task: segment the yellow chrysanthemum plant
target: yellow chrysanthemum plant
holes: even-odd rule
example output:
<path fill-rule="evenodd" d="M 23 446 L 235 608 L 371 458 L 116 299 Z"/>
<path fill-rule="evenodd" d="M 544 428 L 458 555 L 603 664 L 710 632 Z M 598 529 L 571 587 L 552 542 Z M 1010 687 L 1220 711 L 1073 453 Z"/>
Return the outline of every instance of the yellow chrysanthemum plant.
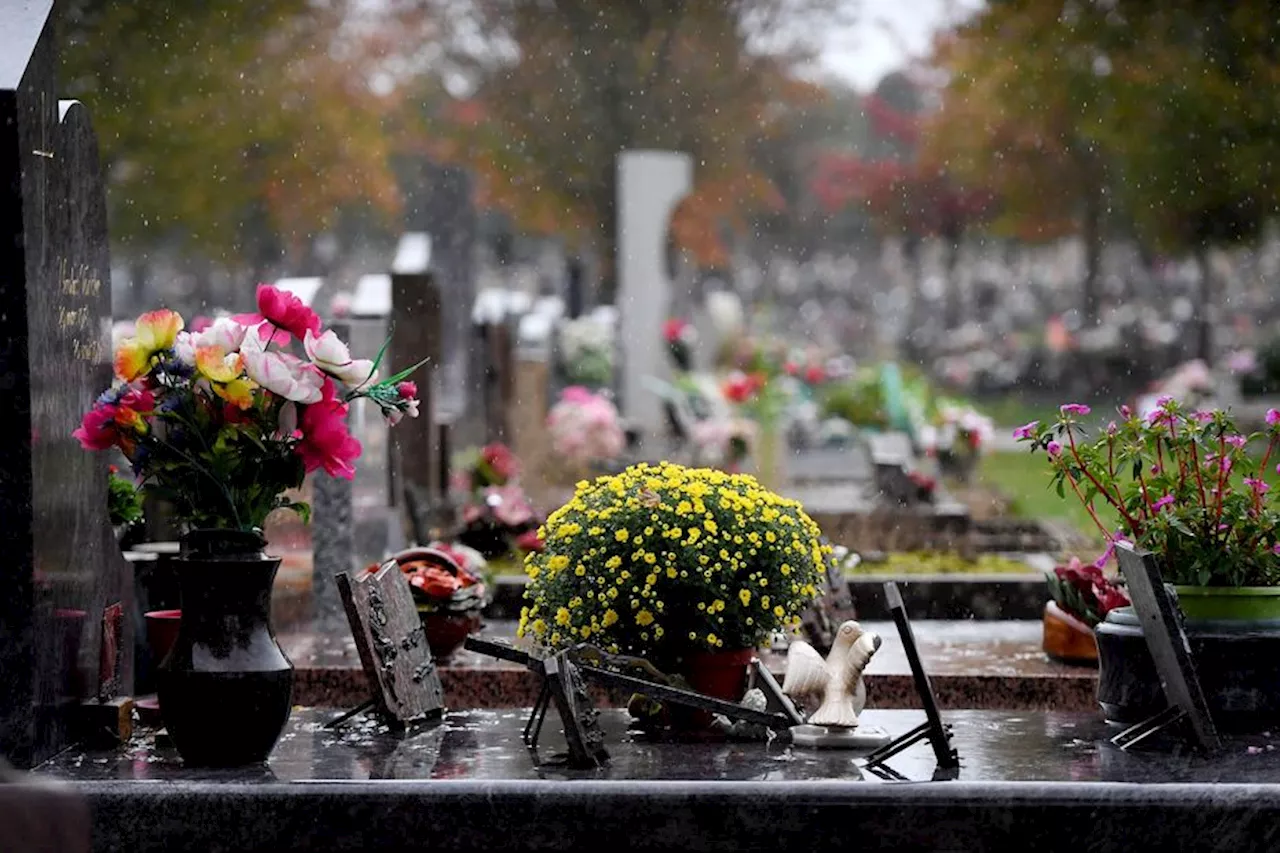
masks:
<path fill-rule="evenodd" d="M 550 651 L 588 642 L 612 653 L 642 656 L 666 671 L 678 671 L 681 661 L 694 654 L 757 648 L 777 630 L 797 626 L 801 613 L 816 596 L 830 553 L 817 526 L 798 503 L 765 489 L 751 476 L 665 463 L 634 465 L 620 474 L 577 483 L 574 498 L 549 516 L 541 533 L 546 549 L 526 557 L 528 584 L 518 633 Z"/>

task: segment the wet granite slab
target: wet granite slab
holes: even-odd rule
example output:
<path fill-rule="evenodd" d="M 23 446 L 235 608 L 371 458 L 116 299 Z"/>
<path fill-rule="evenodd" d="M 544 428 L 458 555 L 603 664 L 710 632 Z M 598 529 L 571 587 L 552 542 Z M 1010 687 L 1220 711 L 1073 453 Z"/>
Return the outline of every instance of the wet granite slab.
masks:
<path fill-rule="evenodd" d="M 138 738 L 125 749 L 107 753 L 66 752 L 37 770 L 34 780 L 63 782 L 88 802 L 94 819 L 94 847 L 100 850 L 268 850 L 565 849 L 589 846 L 612 849 L 762 850 L 843 848 L 981 850 L 1016 842 L 1020 850 L 1271 849 L 1280 838 L 1280 757 L 1271 734 L 1232 743 L 1218 757 L 1121 752 L 1105 742 L 1111 731 L 1094 713 L 956 711 L 945 714 L 963 763 L 955 780 L 936 781 L 932 752 L 919 743 L 889 763 L 910 782 L 886 782 L 858 768 L 847 753 L 808 751 L 786 744 L 660 741 L 628 733 L 625 712 L 608 710 L 603 715 L 613 759 L 598 772 L 538 766 L 519 740 L 525 710 L 453 711 L 439 724 L 402 739 L 368 719 L 338 734 L 322 728 L 334 711 L 298 708 L 268 765 L 244 770 L 201 771 L 185 769 L 175 754 Z M 864 720 L 899 734 L 924 720 L 921 712 L 871 710 Z M 564 748 L 556 724 L 544 730 L 542 760 Z"/>
<path fill-rule="evenodd" d="M 922 620 L 913 624 L 924 665 L 928 671 L 941 707 L 1018 710 L 1044 709 L 1090 711 L 1096 709 L 1097 671 L 1050 661 L 1041 650 L 1041 623 L 1025 621 Z M 367 685 L 350 635 L 291 634 L 280 639 L 296 667 L 294 703 L 306 705 L 355 706 L 367 696 Z M 537 700 L 538 683 L 534 676 L 519 666 L 462 650 L 440 672 L 448 708 L 520 708 Z M 869 701 L 872 707 L 914 708 L 918 702 L 905 654 L 893 623 L 872 621 L 862 623 L 885 640 L 866 672 Z M 510 640 L 514 637 L 514 623 L 494 621 L 487 624 L 482 635 Z M 785 670 L 785 654 L 766 653 L 763 660 L 780 679 Z M 625 705 L 626 695 L 596 691 L 597 702 L 607 705 Z"/>

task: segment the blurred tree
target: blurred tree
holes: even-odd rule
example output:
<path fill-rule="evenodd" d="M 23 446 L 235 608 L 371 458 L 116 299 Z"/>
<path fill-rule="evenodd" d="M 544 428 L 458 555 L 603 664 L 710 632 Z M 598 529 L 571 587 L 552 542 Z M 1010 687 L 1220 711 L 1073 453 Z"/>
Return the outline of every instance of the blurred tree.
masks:
<path fill-rule="evenodd" d="M 1081 237 L 1086 258 L 1081 307 L 1084 324 L 1097 324 L 1100 302 L 1098 289 L 1105 216 L 1109 209 L 1107 159 L 1097 140 L 1104 121 L 1104 92 L 1108 81 L 1091 43 L 1099 14 L 1094 4 L 1010 0 L 993 4 L 939 45 L 938 62 L 950 75 L 939 112 L 930 118 L 925 134 L 925 158 L 943 164 L 963 179 L 988 186 L 1000 201 L 992 226 L 997 233 L 1036 243 L 1075 234 Z M 1068 27 L 1061 22 L 1065 6 L 1079 6 L 1076 24 Z"/>
<path fill-rule="evenodd" d="M 1267 220 L 1275 218 L 1280 184 L 1280 9 L 1272 0 L 1240 0 L 1231 4 L 1188 1 L 1121 0 L 1100 28 L 1099 55 L 1105 57 L 1115 91 L 1100 137 L 1114 155 L 1122 180 L 1118 185 L 1142 237 L 1161 250 L 1195 256 L 1201 272 L 1199 356 L 1210 363 L 1214 357 L 1213 331 L 1217 310 L 1209 250 L 1256 240 Z"/>
<path fill-rule="evenodd" d="M 842 7 L 836 0 L 475 0 L 459 15 L 459 38 L 483 113 L 464 149 L 491 198 L 516 214 L 524 226 L 554 226 L 581 244 L 594 244 L 606 265 L 604 297 L 612 297 L 617 154 L 632 148 L 661 148 L 689 152 L 696 162 L 694 195 L 682 205 L 672 231 L 707 264 L 725 260 L 721 230 L 743 225 L 745 213 L 778 207 L 783 198 L 753 161 L 753 143 L 772 129 L 795 90 L 788 81 L 789 71 L 806 58 L 805 46 Z"/>
<path fill-rule="evenodd" d="M 896 71 L 882 80 L 876 91 L 864 99 L 862 108 L 868 118 L 872 131 L 862 151 L 830 151 L 820 158 L 813 174 L 812 190 L 825 209 L 833 213 L 852 205 L 864 207 L 880 234 L 901 238 L 913 289 L 912 314 L 919 309 L 920 251 L 922 241 L 929 237 L 941 238 L 947 248 L 947 286 L 944 322 L 948 329 L 959 324 L 963 311 L 955 268 L 961 243 L 967 231 L 983 222 L 991 205 L 991 193 L 958 182 L 944 164 L 921 156 L 920 144 L 924 107 L 923 94 L 907 75 Z M 914 315 L 909 327 L 917 325 Z"/>
<path fill-rule="evenodd" d="M 283 253 L 302 254 L 313 234 L 331 227 L 345 206 L 391 213 L 399 202 L 388 164 L 389 141 L 382 122 L 395 98 L 378 94 L 369 86 L 378 46 L 367 33 L 351 28 L 350 1 L 318 3 L 307 0 L 267 0 L 253 4 L 227 0 L 193 3 L 140 0 L 69 0 L 58 4 L 65 89 L 91 106 L 109 180 L 112 236 L 124 249 L 142 252 L 164 240 L 205 253 L 230 268 L 258 272 Z"/>
<path fill-rule="evenodd" d="M 1098 264 L 1104 234 L 1114 208 L 1122 209 L 1148 247 L 1196 256 L 1202 271 L 1200 356 L 1212 359 L 1213 294 L 1207 254 L 1211 247 L 1255 239 L 1266 219 L 1275 216 L 1280 164 L 1280 16 L 1273 0 L 1222 3 L 1199 0 L 1112 0 L 1108 2 L 1004 0 L 989 5 L 940 52 L 942 63 L 952 74 L 942 109 L 929 133 L 930 156 L 961 173 L 990 181 L 1002 202 L 998 226 L 1019 237 L 1050 238 L 1073 232 L 1083 237 L 1087 259 L 1082 301 L 1086 322 L 1096 322 Z"/>

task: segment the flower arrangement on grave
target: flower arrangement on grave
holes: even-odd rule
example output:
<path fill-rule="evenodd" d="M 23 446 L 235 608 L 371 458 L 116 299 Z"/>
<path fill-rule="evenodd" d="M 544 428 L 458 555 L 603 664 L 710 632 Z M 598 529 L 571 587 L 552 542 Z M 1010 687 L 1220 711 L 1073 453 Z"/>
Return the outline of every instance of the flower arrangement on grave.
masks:
<path fill-rule="evenodd" d="M 536 532 L 540 521 L 518 480 L 521 467 L 519 460 L 511 450 L 500 442 L 465 451 L 455 462 L 454 487 L 463 493 L 461 508 L 461 525 L 455 537 L 458 542 L 481 553 L 488 560 L 498 559 L 514 552 L 534 552 L 542 546 Z"/>
<path fill-rule="evenodd" d="M 1053 571 L 1045 572 L 1051 598 L 1058 607 L 1091 628 L 1101 622 L 1111 610 L 1130 605 L 1129 598 L 1120 584 L 1105 575 L 1102 567 L 1096 564 L 1084 564 L 1076 557 L 1072 557 L 1067 564 L 1055 567 Z"/>
<path fill-rule="evenodd" d="M 562 391 L 559 399 L 549 412 L 546 422 L 554 453 L 579 475 L 585 475 L 591 466 L 617 459 L 626 447 L 626 438 L 616 406 L 605 396 L 580 386 L 572 386 Z"/>
<path fill-rule="evenodd" d="M 114 384 L 98 398 L 73 434 L 87 450 L 119 449 L 129 461 L 143 493 L 168 502 L 184 530 L 177 574 L 183 603 L 182 629 L 157 673 L 157 696 L 167 729 L 183 759 L 192 765 L 223 766 L 264 762 L 289 717 L 292 665 L 270 629 L 271 591 L 281 559 L 267 555 L 262 530 L 269 515 L 279 509 L 295 510 L 305 521 L 309 506 L 290 497 L 313 471 L 351 480 L 362 447 L 347 429 L 348 404 L 355 399 L 371 400 L 391 422 L 417 414 L 416 387 L 407 380 L 418 364 L 380 381 L 375 377 L 386 347 L 375 360 L 353 359 L 346 344 L 301 300 L 268 284 L 257 288 L 257 313 L 217 319 L 201 331 L 185 330 L 182 316 L 165 309 L 144 313 L 114 349 Z M 229 684 L 241 695 L 255 695 L 254 711 L 230 725 L 210 708 L 227 707 Z"/>
<path fill-rule="evenodd" d="M 596 317 L 587 316 L 566 320 L 561 324 L 559 338 L 562 368 L 570 383 L 590 387 L 608 387 L 613 379 L 615 364 L 615 345 L 614 336 L 610 326 Z"/>
<path fill-rule="evenodd" d="M 740 418 L 713 417 L 700 420 L 693 424 L 690 435 L 694 448 L 696 463 L 701 466 L 718 467 L 729 473 L 739 473 L 751 452 L 755 438 L 755 427 L 751 421 Z"/>
<path fill-rule="evenodd" d="M 756 353 L 759 357 L 749 362 L 752 372 L 734 371 L 722 382 L 722 392 L 727 400 L 735 405 L 741 414 L 755 423 L 758 429 L 757 440 L 754 444 L 758 475 L 767 485 L 776 485 L 784 478 L 781 471 L 783 438 L 781 426 L 791 397 L 781 378 L 783 374 L 780 362 L 767 357 L 767 351 L 759 348 Z"/>
<path fill-rule="evenodd" d="M 668 348 L 668 351 L 679 370 L 687 372 L 692 369 L 693 350 L 697 343 L 697 336 L 695 328 L 687 320 L 680 318 L 670 318 L 663 324 L 663 336 Z"/>
<path fill-rule="evenodd" d="M 951 401 L 942 401 L 937 404 L 932 425 L 934 430 L 928 451 L 935 454 L 944 473 L 950 473 L 965 481 L 970 477 L 974 468 L 994 436 L 994 422 L 968 404 Z"/>
<path fill-rule="evenodd" d="M 857 427 L 881 430 L 890 426 L 878 374 L 874 369 L 863 369 L 846 379 L 826 385 L 821 395 L 822 412 L 829 417 L 838 417 Z"/>
<path fill-rule="evenodd" d="M 580 483 L 572 500 L 550 515 L 543 529 L 547 549 L 525 560 L 529 582 L 518 633 L 549 649 L 563 649 L 586 641 L 611 652 L 642 656 L 669 672 L 676 672 L 701 653 L 753 650 L 781 629 L 797 625 L 801 612 L 818 594 L 830 554 L 816 525 L 799 504 L 763 488 L 753 477 L 666 463 L 635 465 L 616 475 Z"/>
<path fill-rule="evenodd" d="M 455 544 L 434 542 L 426 548 L 412 548 L 398 553 L 392 558 L 406 578 L 434 658 L 438 663 L 448 660 L 470 634 L 479 629 L 482 623 L 482 611 L 488 602 L 487 588 L 482 576 L 485 563 L 483 557 L 471 549 Z M 379 567 L 375 563 L 367 571 L 377 571 Z"/>
<path fill-rule="evenodd" d="M 1166 395 L 1145 417 L 1122 405 L 1119 418 L 1090 440 L 1079 418 L 1090 414 L 1089 406 L 1065 403 L 1055 424 L 1030 423 L 1015 430 L 1015 438 L 1046 454 L 1059 495 L 1069 491 L 1080 501 L 1109 542 L 1130 541 L 1162 559 L 1166 580 L 1184 587 L 1267 587 L 1280 585 L 1280 514 L 1267 479 L 1280 434 L 1280 411 L 1267 411 L 1265 430 L 1250 435 L 1240 434 L 1230 413 L 1220 410 L 1195 410 Z"/>
<path fill-rule="evenodd" d="M 269 513 L 284 507 L 308 517 L 309 507 L 284 496 L 302 485 L 305 474 L 319 470 L 350 480 L 362 446 L 347 429 L 348 404 L 359 397 L 372 401 L 391 422 L 417 414 L 416 387 L 406 379 L 419 364 L 379 381 L 375 376 L 383 354 L 373 361 L 353 359 L 346 344 L 331 331 L 322 330 L 320 318 L 292 294 L 264 285 L 257 290 L 258 313 L 218 319 L 200 333 L 185 331 L 181 315 L 164 309 L 142 314 L 114 353 L 115 382 L 93 405 L 74 434 L 86 450 L 118 449 L 129 459 L 142 491 L 172 503 L 176 518 L 190 528 L 260 531 Z M 305 357 L 290 353 L 288 345 L 296 340 Z"/>
<path fill-rule="evenodd" d="M 810 388 L 815 388 L 823 384 L 828 378 L 826 369 L 820 362 L 810 359 L 789 359 L 784 362 L 783 369 L 786 374 L 802 382 Z"/>

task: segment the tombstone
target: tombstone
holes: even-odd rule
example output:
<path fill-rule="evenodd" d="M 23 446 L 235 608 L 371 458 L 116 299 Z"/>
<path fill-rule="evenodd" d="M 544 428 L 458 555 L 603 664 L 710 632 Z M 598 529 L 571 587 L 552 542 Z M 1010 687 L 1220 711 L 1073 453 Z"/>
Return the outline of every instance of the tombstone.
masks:
<path fill-rule="evenodd" d="M 621 398 L 623 414 L 651 440 L 662 435 L 666 425 L 663 410 L 646 386 L 646 376 L 667 382 L 671 376 L 671 365 L 662 337 L 662 326 L 667 317 L 673 289 L 667 262 L 667 244 L 670 219 L 677 203 L 693 188 L 693 161 L 688 154 L 660 151 L 630 151 L 619 154 L 617 166 L 618 182 L 617 216 L 618 220 L 616 269 L 621 323 L 622 389 Z"/>
<path fill-rule="evenodd" d="M 403 492 L 413 492 L 415 508 L 422 509 L 438 506 L 442 496 L 436 488 L 440 478 L 437 471 L 436 438 L 436 410 L 440 396 L 440 375 L 436 368 L 442 356 L 441 294 L 433 272 L 434 242 L 425 234 L 407 234 L 402 237 L 392 269 L 391 345 L 388 350 L 389 365 L 398 371 L 424 358 L 431 359 L 420 371 L 416 379 L 420 400 L 419 417 L 405 419 L 390 433 L 389 448 L 390 499 L 393 504 L 403 503 Z"/>
<path fill-rule="evenodd" d="M 356 570 L 353 507 L 353 485 L 350 480 L 332 476 L 323 471 L 313 473 L 312 494 L 312 519 L 311 532 L 313 547 L 312 596 L 312 616 L 316 627 L 322 630 L 341 624 L 342 603 L 334 583 L 335 576 Z M 329 326 L 342 340 L 350 340 L 350 325 L 332 321 Z"/>
<path fill-rule="evenodd" d="M 575 319 L 581 316 L 586 310 L 585 273 L 584 266 L 580 258 L 575 257 L 568 262 L 567 269 L 566 294 L 566 306 L 567 314 L 570 319 Z"/>
<path fill-rule="evenodd" d="M 110 295 L 105 193 L 95 136 L 83 104 L 57 100 L 51 0 L 0 3 L 0 184 L 8 188 L 0 208 L 0 350 L 0 403 L 14 432 L 0 446 L 0 538 L 6 558 L 0 564 L 0 753 L 16 766 L 30 767 L 70 744 L 83 710 L 109 683 L 130 684 L 132 679 L 132 627 L 111 615 L 131 608 L 131 573 L 114 540 L 106 509 L 107 460 L 85 451 L 71 435 L 85 410 L 110 382 Z"/>
<path fill-rule="evenodd" d="M 474 381 L 469 369 L 470 311 L 475 298 L 474 248 L 478 232 L 478 218 L 472 198 L 472 180 L 464 169 L 421 162 L 406 204 L 406 220 L 409 231 L 430 236 L 431 268 L 439 295 L 439 399 L 437 404 L 466 418 L 471 408 L 470 391 Z"/>

